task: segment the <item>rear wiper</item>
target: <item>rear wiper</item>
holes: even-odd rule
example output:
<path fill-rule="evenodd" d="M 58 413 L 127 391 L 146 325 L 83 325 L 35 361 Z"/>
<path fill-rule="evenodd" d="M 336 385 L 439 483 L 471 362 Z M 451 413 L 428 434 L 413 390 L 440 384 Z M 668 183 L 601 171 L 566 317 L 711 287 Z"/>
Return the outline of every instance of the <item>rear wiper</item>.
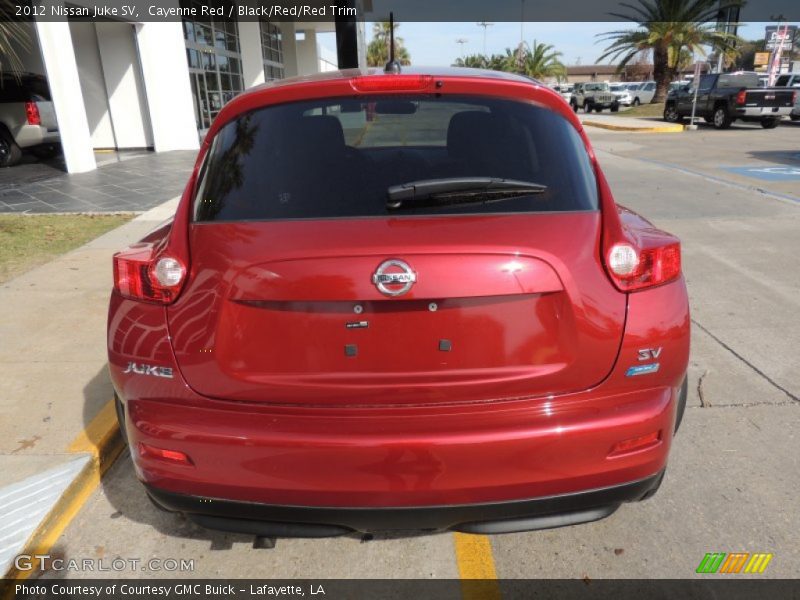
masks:
<path fill-rule="evenodd" d="M 484 204 L 534 194 L 541 194 L 547 190 L 547 186 L 531 182 L 509 179 L 485 177 L 465 177 L 463 178 L 446 178 L 414 181 L 389 187 L 387 191 L 387 210 L 392 211 L 410 209 L 425 206 L 442 206 L 475 203 Z"/>

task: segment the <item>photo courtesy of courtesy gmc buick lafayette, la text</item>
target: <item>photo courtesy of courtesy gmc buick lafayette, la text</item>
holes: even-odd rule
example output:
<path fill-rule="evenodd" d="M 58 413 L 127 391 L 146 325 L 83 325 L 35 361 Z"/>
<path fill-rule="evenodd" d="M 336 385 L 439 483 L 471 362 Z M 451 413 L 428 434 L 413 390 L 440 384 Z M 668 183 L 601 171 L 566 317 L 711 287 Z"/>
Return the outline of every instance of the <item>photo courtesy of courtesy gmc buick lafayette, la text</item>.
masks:
<path fill-rule="evenodd" d="M 323 537 L 362 531 L 408 529 L 500 533 L 570 525 L 604 518 L 624 503 L 650 498 L 663 482 L 669 449 L 685 409 L 690 320 L 678 239 L 616 203 L 579 120 L 559 94 L 523 76 L 467 69 L 383 71 L 373 69 L 334 72 L 270 83 L 242 93 L 223 108 L 205 138 L 173 220 L 114 256 L 114 284 L 108 320 L 108 352 L 119 418 L 139 478 L 155 503 L 210 528 L 266 536 Z"/>

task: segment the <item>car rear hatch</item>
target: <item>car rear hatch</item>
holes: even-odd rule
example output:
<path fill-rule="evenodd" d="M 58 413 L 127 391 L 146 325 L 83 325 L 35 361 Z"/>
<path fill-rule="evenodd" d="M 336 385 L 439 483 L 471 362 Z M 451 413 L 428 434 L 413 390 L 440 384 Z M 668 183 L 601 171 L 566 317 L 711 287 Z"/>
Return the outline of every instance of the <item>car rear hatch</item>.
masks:
<path fill-rule="evenodd" d="M 745 96 L 745 106 L 755 106 L 769 108 L 785 108 L 792 107 L 794 103 L 794 91 L 792 90 L 777 88 L 765 88 L 767 89 L 747 90 Z"/>
<path fill-rule="evenodd" d="M 181 371 L 191 387 L 201 394 L 222 399 L 299 405 L 374 406 L 477 402 L 559 394 L 589 388 L 601 382 L 613 368 L 623 331 L 626 300 L 610 283 L 600 262 L 600 217 L 591 167 L 579 137 L 569 122 L 540 106 L 482 98 L 422 97 L 388 101 L 377 98 L 301 103 L 264 108 L 232 122 L 217 135 L 201 175 L 189 237 L 191 268 L 187 287 L 167 312 L 174 351 Z M 490 202 L 432 199 L 409 207 L 387 208 L 387 187 L 440 175 L 509 177 L 543 184 L 547 189 Z"/>

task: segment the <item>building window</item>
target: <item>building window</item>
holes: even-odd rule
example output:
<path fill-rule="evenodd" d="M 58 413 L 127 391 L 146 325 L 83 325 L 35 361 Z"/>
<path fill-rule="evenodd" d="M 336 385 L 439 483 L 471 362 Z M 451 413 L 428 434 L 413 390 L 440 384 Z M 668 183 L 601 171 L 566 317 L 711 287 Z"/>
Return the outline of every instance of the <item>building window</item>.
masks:
<path fill-rule="evenodd" d="M 280 26 L 265 20 L 260 20 L 260 28 L 261 42 L 265 79 L 268 81 L 279 79 L 283 79 L 285 75 L 282 40 L 282 35 Z"/>
<path fill-rule="evenodd" d="M 238 23 L 219 21 L 213 19 L 203 20 L 199 19 L 184 19 L 183 26 L 197 126 L 201 130 L 208 129 L 212 121 L 227 102 L 244 89 L 243 84 Z M 194 6 L 199 14 L 201 5 L 209 0 L 181 0 L 180 5 L 186 8 Z M 232 4 L 232 0 L 213 0 L 214 6 L 223 6 L 227 15 Z"/>

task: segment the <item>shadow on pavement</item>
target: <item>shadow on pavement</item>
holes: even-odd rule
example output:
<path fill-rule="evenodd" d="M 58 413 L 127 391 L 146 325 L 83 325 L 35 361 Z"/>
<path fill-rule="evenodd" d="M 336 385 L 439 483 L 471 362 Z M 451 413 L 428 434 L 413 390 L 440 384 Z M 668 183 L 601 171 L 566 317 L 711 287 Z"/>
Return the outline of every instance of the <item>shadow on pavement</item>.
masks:
<path fill-rule="evenodd" d="M 748 156 L 758 160 L 778 164 L 784 164 L 800 168 L 800 144 L 792 149 L 782 150 L 760 151 L 752 151 L 748 152 Z"/>

